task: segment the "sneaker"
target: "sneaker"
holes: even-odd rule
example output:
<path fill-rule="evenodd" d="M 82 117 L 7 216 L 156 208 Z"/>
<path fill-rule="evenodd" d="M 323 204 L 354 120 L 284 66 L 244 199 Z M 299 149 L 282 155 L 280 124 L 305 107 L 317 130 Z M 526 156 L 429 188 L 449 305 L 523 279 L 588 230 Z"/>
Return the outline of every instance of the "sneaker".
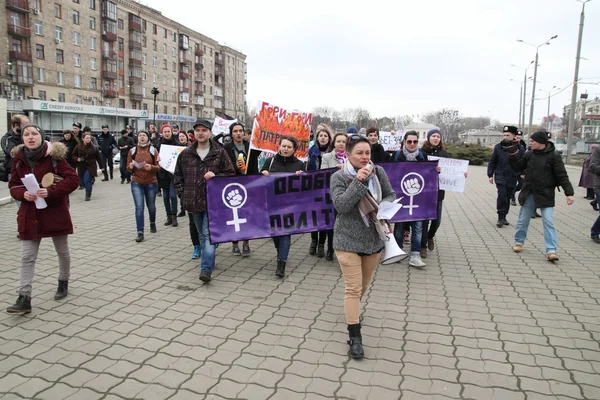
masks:
<path fill-rule="evenodd" d="M 209 283 L 212 279 L 210 274 L 206 272 L 202 272 L 199 277 L 200 280 L 205 283 Z"/>
<path fill-rule="evenodd" d="M 518 253 L 522 252 L 522 245 L 520 244 L 515 244 L 512 249 L 514 251 L 512 252 Z"/>
<path fill-rule="evenodd" d="M 547 256 L 547 260 L 550 261 L 558 261 L 559 259 L 558 255 L 555 253 L 548 253 Z"/>
<path fill-rule="evenodd" d="M 239 248 L 239 246 L 233 246 L 232 249 L 232 255 L 237 256 L 241 256 L 242 254 Z"/>
<path fill-rule="evenodd" d="M 435 248 L 435 244 L 434 239 L 428 239 L 427 244 L 427 246 L 429 251 L 433 251 Z"/>
<path fill-rule="evenodd" d="M 196 259 L 200 258 L 201 249 L 199 245 L 195 245 L 194 247 L 193 256 L 192 254 L 192 259 Z"/>
<path fill-rule="evenodd" d="M 246 257 L 250 256 L 251 252 L 249 245 L 243 245 L 242 252 L 242 256 Z"/>
<path fill-rule="evenodd" d="M 591 238 L 595 243 L 600 244 L 600 236 L 596 235 L 592 235 Z"/>
<path fill-rule="evenodd" d="M 426 267 L 426 265 L 422 260 L 420 256 L 421 255 L 413 255 L 415 256 L 410 256 L 409 263 L 408 265 L 414 267 L 418 268 L 422 268 Z"/>

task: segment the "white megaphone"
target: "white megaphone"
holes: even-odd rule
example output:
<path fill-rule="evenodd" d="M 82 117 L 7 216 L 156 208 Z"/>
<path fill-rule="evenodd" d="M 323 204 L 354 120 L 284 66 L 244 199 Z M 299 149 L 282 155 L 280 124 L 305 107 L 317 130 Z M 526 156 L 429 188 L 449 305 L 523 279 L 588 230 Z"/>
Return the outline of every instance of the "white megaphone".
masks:
<path fill-rule="evenodd" d="M 386 265 L 393 264 L 401 261 L 409 255 L 403 251 L 398 245 L 395 239 L 393 232 L 389 232 L 387 235 L 387 239 L 385 242 L 384 254 L 379 264 Z"/>

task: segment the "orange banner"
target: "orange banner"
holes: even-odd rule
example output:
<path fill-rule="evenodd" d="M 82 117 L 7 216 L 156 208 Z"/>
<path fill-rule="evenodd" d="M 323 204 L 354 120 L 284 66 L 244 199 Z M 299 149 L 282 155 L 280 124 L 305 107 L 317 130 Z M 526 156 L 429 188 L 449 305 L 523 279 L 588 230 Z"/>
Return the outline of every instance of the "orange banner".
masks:
<path fill-rule="evenodd" d="M 308 157 L 311 125 L 312 123 L 312 113 L 304 113 L 296 111 L 291 111 L 262 101 L 257 107 L 250 144 L 252 149 L 277 153 L 281 141 L 281 137 L 286 136 L 291 136 L 297 139 L 299 144 L 295 156 L 301 160 L 306 161 Z"/>

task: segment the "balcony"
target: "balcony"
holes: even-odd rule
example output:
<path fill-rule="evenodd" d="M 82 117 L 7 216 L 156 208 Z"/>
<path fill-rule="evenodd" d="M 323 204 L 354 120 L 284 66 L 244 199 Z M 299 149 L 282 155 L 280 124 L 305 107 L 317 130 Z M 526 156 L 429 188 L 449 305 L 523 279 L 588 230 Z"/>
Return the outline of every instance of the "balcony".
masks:
<path fill-rule="evenodd" d="M 225 76 L 225 71 L 223 67 L 215 66 L 214 75 L 216 76 L 220 76 L 224 78 Z"/>
<path fill-rule="evenodd" d="M 182 55 L 180 55 L 179 58 L 179 63 L 183 65 L 188 65 L 192 62 L 184 56 Z"/>
<path fill-rule="evenodd" d="M 143 95 L 138 93 L 130 93 L 130 98 L 132 101 L 136 101 L 138 102 L 143 100 Z"/>
<path fill-rule="evenodd" d="M 190 78 L 191 76 L 192 75 L 188 72 L 184 71 L 179 71 L 179 78 L 182 79 L 186 79 L 186 80 Z"/>
<path fill-rule="evenodd" d="M 184 87 L 186 86 L 179 88 L 180 92 L 185 93 L 190 93 L 190 88 L 188 87 Z"/>
<path fill-rule="evenodd" d="M 135 31 L 142 32 L 142 26 L 141 21 L 139 17 L 135 18 L 136 16 L 132 14 L 129 14 L 129 29 Z"/>
<path fill-rule="evenodd" d="M 102 73 L 102 78 L 105 79 L 116 80 L 118 76 L 116 71 L 103 70 Z"/>
<path fill-rule="evenodd" d="M 29 27 L 25 27 L 12 24 L 8 24 L 8 33 L 17 36 L 26 37 L 30 37 L 31 35 L 31 30 Z"/>
<path fill-rule="evenodd" d="M 195 51 L 195 55 L 199 57 L 203 57 L 204 53 L 202 49 L 198 48 L 196 48 Z"/>
<path fill-rule="evenodd" d="M 129 65 L 132 66 L 141 66 L 142 64 L 142 60 L 134 58 L 133 59 L 130 55 L 129 61 Z"/>
<path fill-rule="evenodd" d="M 102 51 L 102 58 L 106 60 L 107 59 L 116 59 L 117 55 L 117 53 L 113 51 Z"/>
<path fill-rule="evenodd" d="M 215 65 L 218 65 L 223 66 L 223 57 L 219 55 L 215 59 Z"/>
<path fill-rule="evenodd" d="M 204 69 L 204 65 L 201 63 L 196 63 L 195 65 L 195 69 L 197 70 L 201 70 Z"/>
<path fill-rule="evenodd" d="M 32 86 L 34 85 L 33 78 L 29 76 L 15 75 L 14 74 L 12 83 L 15 85 L 22 86 Z"/>
<path fill-rule="evenodd" d="M 29 11 L 29 1 L 27 0 L 6 0 L 6 8 L 10 9 L 14 11 L 24 13 L 28 13 Z"/>
<path fill-rule="evenodd" d="M 105 93 L 103 94 L 105 98 L 115 98 L 118 96 L 118 92 L 115 90 L 109 89 L 105 89 L 103 92 Z"/>
<path fill-rule="evenodd" d="M 30 52 L 14 51 L 9 51 L 9 56 L 11 60 L 20 60 L 32 62 L 32 55 Z"/>
<path fill-rule="evenodd" d="M 141 84 L 142 82 L 142 78 L 140 77 L 133 76 L 129 76 L 129 81 L 130 85 Z"/>
<path fill-rule="evenodd" d="M 115 42 L 117 39 L 117 34 L 115 33 L 104 30 L 102 33 L 102 39 L 108 42 Z"/>
<path fill-rule="evenodd" d="M 132 49 L 142 50 L 142 42 L 135 39 L 130 36 L 128 44 L 129 44 L 129 48 Z"/>
<path fill-rule="evenodd" d="M 197 83 L 201 83 L 202 81 L 202 77 L 200 75 L 196 74 L 194 76 L 194 82 Z"/>
<path fill-rule="evenodd" d="M 198 97 L 202 97 L 204 94 L 202 90 L 195 90 L 194 93 L 194 95 Z"/>

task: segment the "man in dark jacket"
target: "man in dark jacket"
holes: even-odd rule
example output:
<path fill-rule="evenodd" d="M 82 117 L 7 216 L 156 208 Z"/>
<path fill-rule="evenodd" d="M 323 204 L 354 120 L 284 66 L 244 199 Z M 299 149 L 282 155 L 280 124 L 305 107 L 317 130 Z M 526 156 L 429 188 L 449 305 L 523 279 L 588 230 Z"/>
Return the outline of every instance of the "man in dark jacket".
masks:
<path fill-rule="evenodd" d="M 592 152 L 590 160 L 589 172 L 594 175 L 594 181 L 593 188 L 595 195 L 595 199 L 597 203 L 600 202 L 600 146 L 597 146 L 595 150 Z M 591 229 L 591 238 L 595 243 L 600 244 L 600 215 L 596 220 Z"/>
<path fill-rule="evenodd" d="M 200 241 L 202 247 L 201 272 L 199 279 L 206 284 L 212 280 L 211 276 L 215 261 L 215 246 L 210 243 L 209 235 L 206 185 L 207 181 L 216 176 L 232 176 L 236 174 L 231 160 L 223 148 L 211 140 L 212 132 L 212 123 L 205 119 L 198 119 L 193 126 L 195 139 L 194 143 L 179 154 L 175 168 L 174 183 L 177 196 L 182 199 L 185 210 L 192 214 L 192 217 L 197 228 Z"/>
<path fill-rule="evenodd" d="M 229 126 L 231 141 L 223 146 L 224 149 L 229 156 L 235 169 L 235 175 L 257 174 L 256 173 L 257 166 L 251 166 L 248 160 L 250 143 L 244 141 L 244 128 L 243 124 L 236 122 Z M 249 245 L 249 240 L 244 240 L 241 252 L 237 241 L 232 242 L 232 255 L 246 257 L 250 255 L 251 251 Z"/>
<path fill-rule="evenodd" d="M 108 125 L 104 124 L 106 125 L 102 125 L 102 134 L 98 137 L 98 143 L 99 147 L 103 160 L 104 179 L 101 181 L 108 181 L 109 177 L 108 176 L 110 171 L 110 179 L 113 180 L 113 149 L 117 147 L 117 143 L 114 137 L 109 133 L 108 129 Z"/>
<path fill-rule="evenodd" d="M 514 252 L 520 253 L 526 238 L 531 217 L 534 213 L 536 208 L 540 208 L 543 220 L 544 238 L 547 257 L 548 261 L 556 261 L 560 258 L 556 255 L 557 247 L 557 235 L 553 218 L 555 202 L 555 187 L 562 187 L 567 198 L 567 205 L 571 205 L 574 201 L 573 197 L 574 191 L 560 155 L 556 152 L 554 144 L 549 141 L 550 133 L 542 131 L 531 134 L 530 141 L 531 151 L 527 151 L 524 155 L 520 156 L 520 145 L 516 143 L 507 149 L 510 165 L 514 171 L 524 174 L 524 184 L 519 196 L 519 201 L 521 208 L 516 226 Z"/>
<path fill-rule="evenodd" d="M 4 163 L 4 171 L 5 175 L 2 180 L 8 182 L 11 168 L 12 166 L 12 158 L 11 151 L 22 143 L 21 132 L 21 126 L 29 125 L 29 119 L 24 115 L 16 114 L 11 117 L 11 130 L 6 133 L 2 138 L 2 150 L 5 156 Z"/>
<path fill-rule="evenodd" d="M 516 138 L 518 131 L 516 127 L 512 126 L 504 126 L 503 131 L 503 140 L 495 146 L 488 164 L 487 175 L 491 184 L 496 184 L 497 190 L 497 212 L 498 216 L 497 227 L 500 228 L 510 223 L 505 219 L 510 209 L 509 197 L 513 194 L 517 185 L 518 174 L 513 171 L 508 160 L 508 154 L 506 150 L 509 146 L 516 145 L 518 150 L 517 157 L 522 156 L 525 150 L 518 142 Z"/>
<path fill-rule="evenodd" d="M 131 183 L 131 175 L 128 171 L 127 166 L 128 153 L 135 145 L 134 141 L 132 137 L 130 137 L 129 130 L 125 129 L 121 131 L 121 138 L 117 142 L 118 147 L 120 152 L 120 164 L 121 184 L 124 184 L 125 180 L 126 180 L 128 184 Z"/>

